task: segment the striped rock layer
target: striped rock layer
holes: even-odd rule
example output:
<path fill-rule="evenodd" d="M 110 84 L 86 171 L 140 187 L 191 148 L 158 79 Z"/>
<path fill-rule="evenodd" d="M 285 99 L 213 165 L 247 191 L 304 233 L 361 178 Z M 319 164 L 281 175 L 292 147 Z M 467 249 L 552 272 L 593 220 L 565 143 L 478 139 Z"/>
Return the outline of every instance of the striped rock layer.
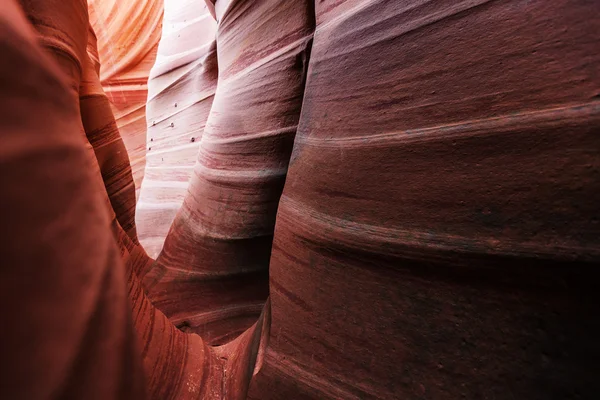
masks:
<path fill-rule="evenodd" d="M 102 64 L 100 79 L 111 105 L 115 119 L 130 157 L 138 198 L 144 172 L 146 149 L 146 124 L 145 111 L 148 93 L 148 76 L 155 61 L 163 19 L 163 1 L 155 0 L 88 0 L 90 22 L 98 37 L 98 47 L 99 59 Z"/>
<path fill-rule="evenodd" d="M 181 206 L 176 214 L 162 249 L 153 268 L 143 274 L 148 294 L 156 306 L 167 314 L 177 325 L 197 333 L 212 344 L 222 344 L 239 335 L 257 320 L 268 294 L 268 268 L 278 203 L 282 191 L 300 112 L 305 75 L 314 24 L 314 13 L 307 1 L 269 1 L 259 3 L 234 1 L 217 8 L 216 53 L 218 68 L 218 83 L 208 118 L 197 148 L 197 160 Z M 193 127 L 184 138 L 185 143 L 194 132 Z M 176 96 L 178 88 L 166 91 Z M 205 82 L 203 76 L 195 82 Z M 194 92 L 201 98 L 202 92 Z"/>
<path fill-rule="evenodd" d="M 147 147 L 145 172 L 137 208 L 137 224 L 142 244 L 150 256 L 155 257 L 159 254 L 176 213 L 182 205 L 198 154 L 198 149 L 213 100 L 217 82 L 218 71 L 215 39 L 216 23 L 210 14 L 205 2 L 193 1 L 165 2 L 163 30 L 155 64 L 150 72 L 148 100 L 146 108 L 146 118 L 148 127 L 146 143 Z"/>
<path fill-rule="evenodd" d="M 1 334 L 0 398 L 197 399 L 565 399 L 595 399 L 598 392 L 600 320 L 597 315 L 600 250 L 600 92 L 598 3 L 593 1 L 391 0 L 218 0 L 204 5 L 167 0 L 164 29 L 151 80 L 148 113 L 148 165 L 137 216 L 133 212 L 135 163 L 130 162 L 107 96 L 100 85 L 104 33 L 94 34 L 85 0 L 6 0 L 0 10 L 0 186 L 1 311 L 9 323 Z M 163 207 L 161 198 L 182 206 Z"/>

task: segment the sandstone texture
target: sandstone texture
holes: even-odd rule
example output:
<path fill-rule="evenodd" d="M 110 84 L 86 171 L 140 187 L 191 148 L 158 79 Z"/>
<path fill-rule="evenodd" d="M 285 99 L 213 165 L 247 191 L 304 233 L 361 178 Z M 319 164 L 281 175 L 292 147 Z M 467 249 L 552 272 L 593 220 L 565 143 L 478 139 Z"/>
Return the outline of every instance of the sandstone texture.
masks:
<path fill-rule="evenodd" d="M 115 1 L 83 0 L 3 0 L 0 15 L 0 310 L 5 320 L 0 336 L 0 399 L 225 399 L 229 400 L 414 399 L 596 399 L 600 390 L 600 334 L 598 269 L 600 262 L 600 23 L 600 2 L 583 0 L 523 1 L 493 0 L 216 0 Z"/>

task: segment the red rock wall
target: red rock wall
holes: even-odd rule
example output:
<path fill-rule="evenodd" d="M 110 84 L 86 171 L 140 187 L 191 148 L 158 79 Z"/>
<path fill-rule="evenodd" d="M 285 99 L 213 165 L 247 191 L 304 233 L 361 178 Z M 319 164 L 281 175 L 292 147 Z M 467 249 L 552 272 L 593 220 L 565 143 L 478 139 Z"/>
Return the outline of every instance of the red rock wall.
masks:
<path fill-rule="evenodd" d="M 599 256 L 600 135 L 599 19 L 600 3 L 584 1 L 355 1 L 317 1 L 317 21 L 298 131 L 283 194 L 280 201 L 270 266 L 271 322 L 268 346 L 260 372 L 252 380 L 249 399 L 338 399 L 593 398 L 597 392 L 600 323 L 595 306 L 599 301 L 596 281 Z"/>
<path fill-rule="evenodd" d="M 133 242 L 138 243 L 137 233 L 135 223 L 135 212 L 136 198 L 131 166 L 126 147 L 121 137 L 108 100 L 99 80 L 99 73 L 100 67 L 95 33 L 90 25 L 87 37 L 87 53 L 81 58 L 82 72 L 79 93 L 79 104 L 82 122 L 88 140 L 94 151 L 105 187 L 118 222 Z"/>
<path fill-rule="evenodd" d="M 600 322 L 594 304 L 598 304 L 600 125 L 597 3 L 582 0 L 532 1 L 324 1 L 317 3 L 298 1 L 218 1 L 214 6 L 219 80 L 189 188 L 156 264 L 138 243 L 132 212 L 133 180 L 114 118 L 99 82 L 96 44 L 84 0 L 6 0 L 0 10 L 0 226 L 0 308 L 8 323 L 0 333 L 0 398 L 247 399 L 483 398 L 552 399 L 597 397 Z M 173 100 L 168 90 L 156 97 L 157 112 Z M 168 154 L 170 136 L 153 129 Z"/>
<path fill-rule="evenodd" d="M 115 212 L 110 213 L 107 192 L 103 188 L 100 168 L 86 137 L 80 107 L 80 86 L 85 65 L 88 24 L 86 1 L 26 0 L 19 2 L 5 1 L 0 8 L 0 116 L 0 213 L 0 257 L 2 261 L 0 272 L 1 313 L 6 320 L 2 330 L 0 344 L 1 361 L 0 398 L 11 399 L 85 398 L 96 399 L 144 399 L 145 390 L 138 349 L 134 339 L 129 304 L 125 290 L 125 271 L 109 226 Z"/>
<path fill-rule="evenodd" d="M 58 1 L 27 0 L 20 3 L 8 2 L 0 11 L 0 78 L 3 89 L 0 93 L 0 128 L 2 143 L 0 154 L 1 218 L 0 231 L 7 240 L 0 241 L 2 314 L 16 323 L 1 332 L 2 378 L 0 385 L 0 398 L 15 399 L 80 398 L 99 399 L 166 399 L 221 398 L 224 361 L 196 335 L 189 335 L 178 330 L 148 301 L 137 275 L 152 261 L 135 241 L 135 224 L 125 233 L 120 223 L 132 223 L 129 205 L 134 187 L 126 154 L 105 95 L 99 83 L 94 33 L 88 28 L 87 7 L 84 0 Z"/>

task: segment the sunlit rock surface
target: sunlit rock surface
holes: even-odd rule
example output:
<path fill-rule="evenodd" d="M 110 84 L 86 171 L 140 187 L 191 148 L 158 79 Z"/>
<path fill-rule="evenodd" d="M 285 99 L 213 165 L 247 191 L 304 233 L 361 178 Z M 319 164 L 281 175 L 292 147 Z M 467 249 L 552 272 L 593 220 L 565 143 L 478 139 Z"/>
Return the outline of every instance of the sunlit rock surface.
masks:
<path fill-rule="evenodd" d="M 154 63 L 161 33 L 163 6 L 163 0 L 88 0 L 90 21 L 98 37 L 98 51 L 101 64 L 100 76 L 101 82 L 108 97 L 117 123 L 130 157 L 136 189 L 139 193 L 144 172 L 146 149 L 146 125 L 145 110 L 148 88 L 147 83 L 150 71 Z"/>
<path fill-rule="evenodd" d="M 300 112 L 310 44 L 314 27 L 314 13 L 308 1 L 300 0 L 282 2 L 269 0 L 258 4 L 236 1 L 217 7 L 218 28 L 216 34 L 216 53 L 219 73 L 215 96 L 197 152 L 197 162 L 182 205 L 178 211 L 157 262 L 143 279 L 153 302 L 177 324 L 199 334 L 211 343 L 224 343 L 239 335 L 257 320 L 268 294 L 268 267 L 278 202 L 282 191 Z M 168 116 L 179 96 L 177 110 L 187 106 L 184 94 L 177 96 L 177 88 L 170 88 L 163 93 L 170 101 L 161 103 Z M 196 135 L 195 128 L 184 120 L 184 128 L 190 129 L 180 142 L 189 147 L 189 137 Z M 202 100 L 202 75 L 196 79 L 196 96 Z M 158 131 L 169 130 L 169 120 L 165 119 Z M 160 146 L 156 156 L 153 148 L 148 157 L 162 157 Z M 189 119 L 195 118 L 190 109 Z"/>
<path fill-rule="evenodd" d="M 147 150 L 145 174 L 137 207 L 137 218 L 140 241 L 150 256 L 155 257 L 159 254 L 176 213 L 182 205 L 198 154 L 198 150 L 212 103 L 217 82 L 218 72 L 215 36 L 216 32 L 216 22 L 210 14 L 204 2 L 195 0 L 165 2 L 162 35 L 155 63 L 150 74 L 148 100 L 146 115 L 148 130 L 146 142 Z"/>

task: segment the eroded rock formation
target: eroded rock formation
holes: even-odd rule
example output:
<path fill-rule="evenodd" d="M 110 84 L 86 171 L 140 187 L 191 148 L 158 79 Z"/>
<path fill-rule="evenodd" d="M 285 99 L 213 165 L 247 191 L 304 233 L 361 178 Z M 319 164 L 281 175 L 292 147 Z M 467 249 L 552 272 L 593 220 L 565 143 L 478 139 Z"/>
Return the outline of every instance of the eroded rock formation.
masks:
<path fill-rule="evenodd" d="M 261 370 L 251 382 L 250 399 L 475 398 L 592 398 L 598 389 L 595 379 L 600 348 L 594 338 L 600 331 L 600 321 L 595 314 L 599 244 L 600 148 L 598 91 L 600 87 L 598 22 L 588 17 L 600 11 L 599 3 L 580 1 L 532 2 L 492 1 L 316 1 L 316 27 L 298 131 L 277 218 L 269 275 L 272 316 L 269 343 Z"/>
<path fill-rule="evenodd" d="M 176 215 L 162 250 L 153 269 L 144 274 L 145 285 L 154 303 L 178 324 L 183 324 L 213 343 L 224 343 L 239 335 L 257 320 L 268 294 L 268 267 L 278 202 L 282 191 L 301 108 L 304 79 L 314 24 L 314 13 L 308 1 L 264 1 L 259 4 L 240 2 L 225 3 L 216 13 L 219 25 L 216 35 L 216 44 L 219 74 L 215 97 L 200 142 L 197 161 L 183 204 Z"/>
<path fill-rule="evenodd" d="M 583 0 L 535 1 L 396 1 L 218 0 L 205 6 L 189 1 L 167 3 L 160 47 L 150 81 L 146 173 L 135 217 L 136 155 L 124 143 L 110 105 L 115 91 L 102 89 L 102 54 L 113 51 L 104 38 L 118 32 L 93 34 L 94 9 L 83 0 L 5 0 L 0 10 L 0 208 L 1 312 L 9 322 L 2 332 L 0 398 L 197 399 L 326 399 L 596 398 L 600 356 L 597 269 L 600 258 L 600 103 L 598 3 Z M 122 66 L 136 57 L 119 48 Z M 138 3 L 150 16 L 156 3 Z M 156 29 L 146 32 L 158 41 Z"/>
<path fill-rule="evenodd" d="M 2 315 L 6 320 L 0 342 L 2 358 L 0 397 L 18 399 L 81 398 L 143 398 L 145 390 L 139 354 L 131 322 L 131 311 L 125 288 L 126 274 L 110 225 L 115 219 L 94 153 L 86 137 L 80 110 L 80 95 L 93 90 L 80 91 L 84 66 L 94 72 L 86 52 L 88 25 L 85 1 L 21 1 L 4 1 L 0 10 L 0 104 L 0 132 L 1 236 L 2 276 L 0 280 L 2 299 Z M 102 125 L 111 126 L 111 120 L 106 120 Z"/>
<path fill-rule="evenodd" d="M 130 157 L 135 185 L 139 194 L 145 167 L 146 141 L 146 120 L 145 111 L 148 89 L 147 83 L 150 70 L 154 64 L 163 21 L 163 0 L 88 0 L 90 22 L 99 38 L 98 43 L 99 60 L 102 64 L 100 79 L 109 99 L 119 129 Z"/>
<path fill-rule="evenodd" d="M 215 37 L 216 25 L 204 2 L 191 0 L 176 2 L 165 2 L 163 31 L 155 64 L 150 74 L 147 110 L 147 148 L 145 176 L 137 207 L 137 222 L 140 233 L 140 241 L 151 257 L 158 256 L 176 213 L 182 205 L 198 154 L 198 149 L 213 100 L 218 74 Z"/>

